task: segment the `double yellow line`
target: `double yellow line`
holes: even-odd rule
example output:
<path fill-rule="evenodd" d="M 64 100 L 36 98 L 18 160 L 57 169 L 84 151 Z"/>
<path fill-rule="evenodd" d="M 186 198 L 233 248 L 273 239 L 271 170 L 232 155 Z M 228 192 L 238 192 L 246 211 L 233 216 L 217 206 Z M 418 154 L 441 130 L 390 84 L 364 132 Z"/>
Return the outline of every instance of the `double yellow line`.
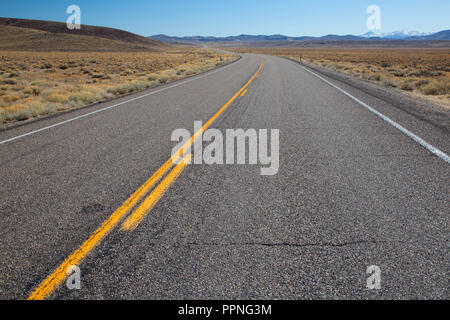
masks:
<path fill-rule="evenodd" d="M 156 185 L 172 167 L 175 163 L 177 165 L 123 223 L 121 229 L 129 231 L 135 229 L 145 216 L 156 204 L 168 189 L 173 182 L 177 179 L 192 157 L 191 153 L 185 155 L 195 141 L 228 107 L 250 84 L 259 74 L 263 67 L 263 61 L 261 58 L 261 63 L 259 69 L 241 89 L 197 132 L 163 165 L 134 193 L 74 252 L 50 275 L 33 291 L 27 300 L 43 300 L 53 292 L 67 277 L 67 271 L 70 266 L 79 264 L 90 251 L 101 242 L 137 204 L 149 191 L 152 187 Z"/>
<path fill-rule="evenodd" d="M 156 204 L 168 189 L 173 182 L 177 179 L 192 158 L 192 154 L 187 154 L 181 161 L 167 176 L 154 190 L 142 203 L 125 221 L 122 225 L 122 230 L 130 231 L 135 229 L 145 216 Z"/>

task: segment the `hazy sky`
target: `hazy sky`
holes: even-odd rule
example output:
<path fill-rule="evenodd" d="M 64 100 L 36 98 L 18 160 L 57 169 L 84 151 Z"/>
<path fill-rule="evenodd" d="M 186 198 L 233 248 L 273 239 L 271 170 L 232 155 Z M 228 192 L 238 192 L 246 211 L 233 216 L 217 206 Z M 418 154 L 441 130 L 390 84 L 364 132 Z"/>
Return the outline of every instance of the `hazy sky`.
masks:
<path fill-rule="evenodd" d="M 282 34 L 290 36 L 299 36 L 303 35 L 320 36 L 328 34 L 362 34 L 367 32 L 366 21 L 368 17 L 366 10 L 369 5 L 375 4 L 381 8 L 382 29 L 378 32 L 389 32 L 402 29 L 430 32 L 450 29 L 450 0 L 340 0 L 314 0 L 310 1 L 294 0 L 163 0 L 156 1 L 148 0 L 107 1 L 103 0 L 9 0 L 1 0 L 0 17 L 9 17 L 61 21 L 67 20 L 66 8 L 73 4 L 80 6 L 82 11 L 82 24 L 105 26 L 119 28 L 146 36 L 160 33 L 177 36 L 190 35 L 208 35 L 223 36 L 245 34 Z"/>

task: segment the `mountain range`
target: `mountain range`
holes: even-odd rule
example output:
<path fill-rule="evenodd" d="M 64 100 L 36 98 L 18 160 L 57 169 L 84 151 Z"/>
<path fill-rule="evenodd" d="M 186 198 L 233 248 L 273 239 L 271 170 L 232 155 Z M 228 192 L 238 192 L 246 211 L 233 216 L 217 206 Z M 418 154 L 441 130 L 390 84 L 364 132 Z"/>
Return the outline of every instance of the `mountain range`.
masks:
<path fill-rule="evenodd" d="M 315 41 L 360 41 L 377 40 L 381 41 L 394 40 L 450 40 L 450 30 L 446 30 L 435 33 L 423 33 L 415 31 L 402 30 L 389 33 L 378 34 L 371 32 L 361 35 L 338 35 L 330 34 L 325 36 L 319 37 L 306 36 L 292 37 L 278 34 L 274 35 L 248 35 L 244 34 L 237 36 L 220 37 L 206 36 L 197 36 L 175 37 L 161 34 L 148 37 L 154 40 L 167 43 L 190 44 L 208 43 L 213 42 L 228 43 L 251 42 L 292 42 Z"/>

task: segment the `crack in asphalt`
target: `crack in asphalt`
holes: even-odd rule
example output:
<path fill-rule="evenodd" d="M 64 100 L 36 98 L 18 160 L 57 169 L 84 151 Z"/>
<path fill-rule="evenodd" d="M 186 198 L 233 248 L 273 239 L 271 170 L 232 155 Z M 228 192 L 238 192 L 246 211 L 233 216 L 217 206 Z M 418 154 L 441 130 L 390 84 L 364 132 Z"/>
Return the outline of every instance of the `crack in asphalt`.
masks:
<path fill-rule="evenodd" d="M 230 243 L 206 243 L 192 242 L 185 244 L 191 246 L 240 246 L 252 246 L 275 247 L 343 247 L 352 245 L 365 244 L 395 243 L 396 244 L 406 243 L 408 241 L 398 241 L 376 240 L 359 240 L 355 241 L 350 241 L 338 243 L 328 242 L 304 243 L 296 243 L 284 242 L 276 243 L 254 242 Z"/>

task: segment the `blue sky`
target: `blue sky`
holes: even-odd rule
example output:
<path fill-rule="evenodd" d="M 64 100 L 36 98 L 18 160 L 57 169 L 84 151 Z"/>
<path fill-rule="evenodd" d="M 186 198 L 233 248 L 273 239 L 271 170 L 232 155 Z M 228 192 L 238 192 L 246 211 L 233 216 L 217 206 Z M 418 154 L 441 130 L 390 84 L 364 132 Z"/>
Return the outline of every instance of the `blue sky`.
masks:
<path fill-rule="evenodd" d="M 195 0 L 130 0 L 126 1 L 108 0 L 14 0 L 8 1 L 2 0 L 0 17 L 8 17 L 62 21 L 67 20 L 66 8 L 72 4 L 80 5 L 82 12 L 82 24 L 96 25 L 119 28 L 146 36 L 161 33 L 176 36 L 192 35 L 223 36 L 245 34 L 282 34 L 290 36 L 299 36 L 303 35 L 320 36 L 328 34 L 362 34 L 369 31 L 366 26 L 367 15 L 366 10 L 369 5 L 375 4 L 381 8 L 382 28 L 379 32 L 389 32 L 402 29 L 430 32 L 450 29 L 450 1 L 446 0 L 330 0 Z"/>

